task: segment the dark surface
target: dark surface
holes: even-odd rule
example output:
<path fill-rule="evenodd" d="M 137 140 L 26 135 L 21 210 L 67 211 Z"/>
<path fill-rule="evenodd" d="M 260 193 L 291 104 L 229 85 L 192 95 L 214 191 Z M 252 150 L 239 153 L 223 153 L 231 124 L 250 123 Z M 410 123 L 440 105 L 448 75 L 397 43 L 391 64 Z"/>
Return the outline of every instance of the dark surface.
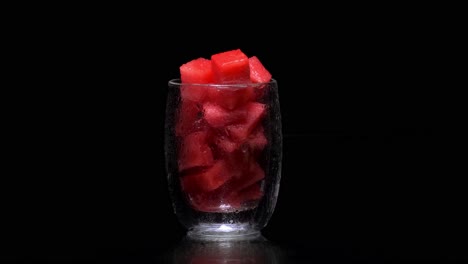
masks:
<path fill-rule="evenodd" d="M 175 22 L 143 9 L 114 13 L 106 9 L 80 19 L 38 26 L 38 38 L 33 38 L 38 47 L 32 51 L 37 70 L 32 91 L 21 90 L 10 128 L 13 146 L 5 162 L 13 167 L 4 177 L 12 182 L 5 199 L 5 259 L 18 259 L 52 261 L 94 261 L 124 263 L 156 263 L 175 250 L 180 253 L 184 232 L 172 210 L 165 177 L 163 145 L 164 106 L 168 79 L 178 78 L 178 67 L 189 60 L 240 47 L 248 56 L 257 55 L 278 81 L 284 131 L 284 163 L 279 198 L 275 213 L 263 233 L 286 263 L 371 263 L 467 260 L 465 201 L 466 190 L 443 160 L 448 152 L 441 152 L 436 120 L 438 100 L 431 92 L 434 85 L 431 64 L 437 55 L 432 55 L 433 21 L 420 16 L 422 9 L 398 8 L 388 14 L 377 10 L 373 13 L 344 8 L 314 9 L 313 14 L 298 14 L 301 8 L 295 7 L 293 19 L 285 19 L 286 9 L 279 13 L 264 13 L 244 24 L 223 24 L 223 31 L 205 30 L 203 17 Z M 259 255 L 276 258 L 269 246 L 258 246 Z M 196 39 L 183 35 L 190 29 L 198 29 Z"/>

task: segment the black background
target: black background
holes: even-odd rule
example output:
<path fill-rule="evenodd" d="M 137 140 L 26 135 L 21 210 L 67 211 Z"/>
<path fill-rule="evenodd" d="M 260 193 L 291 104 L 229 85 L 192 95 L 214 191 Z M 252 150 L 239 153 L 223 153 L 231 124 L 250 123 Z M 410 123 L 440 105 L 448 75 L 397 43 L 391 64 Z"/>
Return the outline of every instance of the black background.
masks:
<path fill-rule="evenodd" d="M 466 233 L 462 186 L 451 180 L 441 158 L 435 120 L 437 100 L 432 91 L 435 81 L 432 67 L 436 60 L 437 15 L 425 15 L 424 8 L 403 6 L 365 8 L 357 6 L 309 7 L 291 6 L 274 12 L 261 9 L 244 13 L 239 10 L 183 14 L 167 8 L 144 7 L 90 8 L 83 12 L 64 12 L 52 19 L 43 18 L 41 24 L 29 24 L 25 27 L 31 35 L 23 51 L 31 56 L 29 66 L 36 70 L 34 76 L 35 89 L 22 92 L 18 112 L 23 119 L 16 119 L 13 134 L 19 137 L 10 156 L 13 165 L 14 196 L 8 196 L 9 231 L 7 258 L 36 260 L 108 260 L 118 262 L 149 262 L 178 243 L 185 233 L 172 210 L 165 176 L 163 143 L 165 100 L 168 80 L 179 76 L 178 66 L 192 59 L 239 48 L 249 56 L 257 55 L 278 82 L 284 133 L 284 157 L 282 178 L 277 208 L 263 235 L 303 262 L 314 261 L 367 261 L 466 260 Z"/>

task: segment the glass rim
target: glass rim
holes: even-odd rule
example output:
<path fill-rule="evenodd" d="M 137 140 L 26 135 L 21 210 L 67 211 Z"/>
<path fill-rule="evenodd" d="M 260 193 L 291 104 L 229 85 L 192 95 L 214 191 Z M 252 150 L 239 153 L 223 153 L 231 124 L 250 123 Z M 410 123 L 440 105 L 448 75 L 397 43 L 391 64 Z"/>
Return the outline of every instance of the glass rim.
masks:
<path fill-rule="evenodd" d="M 182 83 L 180 78 L 177 78 L 169 80 L 168 85 L 170 86 L 174 86 L 178 87 L 183 86 L 201 86 L 205 87 L 226 88 L 241 88 L 254 87 L 258 87 L 266 85 L 277 84 L 277 83 L 276 79 L 272 78 L 269 82 L 259 83 L 225 83 L 221 84 L 209 83 Z"/>

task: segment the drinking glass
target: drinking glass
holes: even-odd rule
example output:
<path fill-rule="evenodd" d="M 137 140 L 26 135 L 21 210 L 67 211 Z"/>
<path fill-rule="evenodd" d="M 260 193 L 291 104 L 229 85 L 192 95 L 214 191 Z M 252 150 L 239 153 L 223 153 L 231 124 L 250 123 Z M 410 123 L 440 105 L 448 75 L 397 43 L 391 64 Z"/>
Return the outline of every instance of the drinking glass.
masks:
<path fill-rule="evenodd" d="M 173 79 L 168 82 L 165 127 L 165 156 L 168 185 L 174 211 L 178 219 L 187 230 L 187 237 L 204 240 L 225 240 L 258 238 L 261 234 L 261 229 L 266 226 L 274 211 L 280 187 L 282 151 L 282 130 L 277 80 L 273 79 L 267 83 L 245 83 L 211 84 L 182 83 L 180 79 Z"/>

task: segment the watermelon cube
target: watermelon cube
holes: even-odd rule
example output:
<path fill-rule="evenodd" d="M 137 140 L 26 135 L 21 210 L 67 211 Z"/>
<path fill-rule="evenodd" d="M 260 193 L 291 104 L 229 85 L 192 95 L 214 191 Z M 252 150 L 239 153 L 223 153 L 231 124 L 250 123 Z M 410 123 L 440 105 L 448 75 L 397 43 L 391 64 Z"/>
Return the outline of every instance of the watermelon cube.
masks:
<path fill-rule="evenodd" d="M 248 114 L 245 109 L 237 109 L 230 111 L 216 104 L 210 103 L 205 103 L 203 106 L 203 114 L 205 119 L 210 126 L 217 128 L 236 123 L 244 122 Z"/>
<path fill-rule="evenodd" d="M 252 132 L 251 136 L 247 139 L 246 143 L 252 151 L 257 152 L 261 151 L 264 149 L 268 142 L 267 138 L 265 136 L 263 126 L 259 126 L 259 128 Z"/>
<path fill-rule="evenodd" d="M 212 87 L 209 91 L 208 100 L 213 103 L 221 106 L 225 108 L 231 110 L 243 106 L 247 103 L 251 101 L 255 98 L 255 92 L 252 86 L 245 87 L 241 87 L 237 88 L 231 87 L 216 88 Z"/>
<path fill-rule="evenodd" d="M 232 50 L 215 54 L 211 56 L 212 69 L 215 82 L 218 83 L 246 83 L 250 82 L 250 73 L 249 58 L 239 49 L 235 49 L 237 50 Z"/>
<path fill-rule="evenodd" d="M 270 81 L 272 77 L 272 76 L 269 72 L 263 65 L 259 59 L 255 56 L 253 56 L 249 58 L 250 73 L 250 80 L 255 83 L 266 83 Z M 264 86 L 260 87 L 263 88 L 263 87 Z"/>
<path fill-rule="evenodd" d="M 229 138 L 225 136 L 217 136 L 214 142 L 216 146 L 221 152 L 226 153 L 231 153 L 238 149 L 240 146 L 241 145 L 237 142 L 233 141 Z"/>
<path fill-rule="evenodd" d="M 211 166 L 214 162 L 212 153 L 211 149 L 207 143 L 207 135 L 208 135 L 206 131 L 198 131 L 200 132 L 195 132 L 188 135 L 183 139 L 180 147 L 178 164 L 179 166 L 179 171 L 181 171 L 193 168 Z"/>
<path fill-rule="evenodd" d="M 180 66 L 179 71 L 180 69 L 181 79 L 182 83 L 196 83 L 201 84 L 214 83 L 211 61 L 207 59 L 203 58 L 198 58 L 184 64 Z"/>
<path fill-rule="evenodd" d="M 181 96 L 183 100 L 189 100 L 197 102 L 203 102 L 208 94 L 208 87 L 199 84 L 205 84 L 214 83 L 213 73 L 212 69 L 212 65 L 210 60 L 202 58 L 199 58 L 183 64 L 180 69 L 181 80 L 183 84 L 181 87 Z M 187 85 L 189 84 L 197 84 L 199 85 Z"/>
<path fill-rule="evenodd" d="M 233 139 L 240 142 L 244 142 L 249 136 L 251 132 L 255 129 L 257 125 L 262 119 L 266 113 L 266 109 L 265 105 L 260 103 L 253 102 L 246 105 L 244 109 L 248 112 L 245 123 L 236 124 L 227 126 L 226 129 L 231 137 Z"/>
<path fill-rule="evenodd" d="M 206 212 L 222 212 L 239 210 L 253 201 L 260 199 L 263 195 L 261 188 L 261 181 L 265 176 L 262 168 L 254 160 L 250 160 L 250 163 L 240 163 L 236 165 L 230 161 L 220 160 L 215 163 L 212 168 L 200 173 L 186 175 L 181 178 L 182 187 L 188 197 L 190 203 L 194 209 Z"/>
<path fill-rule="evenodd" d="M 249 168 L 251 162 L 253 157 L 252 152 L 250 152 L 248 148 L 247 148 L 243 145 L 239 143 L 238 144 L 237 149 L 231 152 L 227 153 L 225 153 L 225 158 L 228 163 L 232 169 L 232 170 L 237 172 L 234 175 L 234 179 L 241 178 L 247 168 Z"/>
<path fill-rule="evenodd" d="M 181 181 L 182 189 L 187 192 L 191 193 L 202 192 L 209 192 L 214 190 L 220 187 L 232 177 L 232 173 L 225 161 L 219 160 L 214 163 L 211 167 L 204 171 L 196 173 L 188 174 L 181 177 Z"/>

